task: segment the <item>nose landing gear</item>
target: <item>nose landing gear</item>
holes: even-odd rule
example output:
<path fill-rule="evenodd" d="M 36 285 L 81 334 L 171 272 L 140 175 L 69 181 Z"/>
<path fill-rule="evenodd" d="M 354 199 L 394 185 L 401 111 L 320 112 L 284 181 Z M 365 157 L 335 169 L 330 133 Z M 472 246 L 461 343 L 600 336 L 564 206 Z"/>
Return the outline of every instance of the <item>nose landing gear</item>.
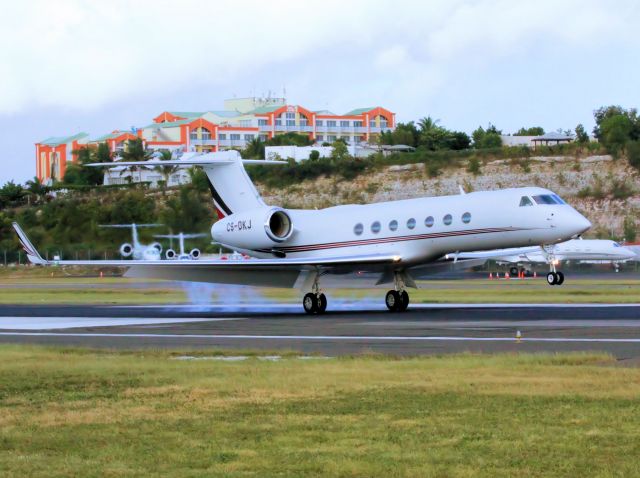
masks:
<path fill-rule="evenodd" d="M 405 285 L 399 273 L 394 273 L 394 282 L 395 288 L 388 291 L 385 297 L 385 303 L 390 312 L 399 312 L 406 311 L 410 302 L 408 294 L 405 289 Z"/>
<path fill-rule="evenodd" d="M 546 277 L 548 285 L 562 285 L 565 279 L 564 274 L 560 271 L 556 271 L 556 265 L 558 262 L 555 257 L 553 253 L 553 246 L 549 250 L 545 247 L 543 248 L 547 254 L 547 260 L 550 267 L 550 271 Z"/>
<path fill-rule="evenodd" d="M 562 285 L 564 281 L 564 274 L 560 271 L 556 272 L 552 271 L 547 274 L 546 278 L 549 285 Z"/>

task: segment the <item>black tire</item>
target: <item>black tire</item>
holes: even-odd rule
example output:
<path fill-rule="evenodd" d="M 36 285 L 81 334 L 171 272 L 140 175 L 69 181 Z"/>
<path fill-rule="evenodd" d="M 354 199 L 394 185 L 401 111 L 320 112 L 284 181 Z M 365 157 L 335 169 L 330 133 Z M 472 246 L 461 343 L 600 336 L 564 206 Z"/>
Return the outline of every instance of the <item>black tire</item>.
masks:
<path fill-rule="evenodd" d="M 547 279 L 547 283 L 550 285 L 556 285 L 558 278 L 557 274 L 553 272 L 549 272 L 546 277 Z"/>
<path fill-rule="evenodd" d="M 518 268 L 516 267 L 511 267 L 509 272 L 512 278 L 518 276 Z"/>
<path fill-rule="evenodd" d="M 398 311 L 406 311 L 410 302 L 408 293 L 407 292 L 403 290 L 400 294 L 401 304 L 399 308 L 398 307 Z"/>
<path fill-rule="evenodd" d="M 323 314 L 326 310 L 328 302 L 326 296 L 322 293 L 317 297 L 317 301 L 318 313 Z"/>
<path fill-rule="evenodd" d="M 318 301 L 315 294 L 311 293 L 307 293 L 303 299 L 303 305 L 304 309 L 307 314 L 314 314 L 318 312 Z"/>
<path fill-rule="evenodd" d="M 387 291 L 385 298 L 385 302 L 388 309 L 393 312 L 398 311 L 401 304 L 401 298 L 398 292 L 394 290 Z"/>
<path fill-rule="evenodd" d="M 562 285 L 564 281 L 565 278 L 563 272 L 557 272 L 557 280 L 556 285 Z"/>

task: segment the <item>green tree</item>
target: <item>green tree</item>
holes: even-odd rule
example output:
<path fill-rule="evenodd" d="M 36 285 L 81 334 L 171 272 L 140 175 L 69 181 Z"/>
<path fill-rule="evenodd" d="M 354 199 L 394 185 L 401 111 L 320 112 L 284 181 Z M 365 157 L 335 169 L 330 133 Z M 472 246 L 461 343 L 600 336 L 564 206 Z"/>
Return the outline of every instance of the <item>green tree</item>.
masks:
<path fill-rule="evenodd" d="M 175 232 L 181 231 L 186 232 L 198 232 L 210 226 L 212 219 L 209 209 L 205 206 L 199 193 L 193 188 L 186 186 L 181 186 L 178 197 L 169 199 L 160 214 L 163 223 Z"/>
<path fill-rule="evenodd" d="M 268 146 L 283 146 L 287 145 L 300 146 L 309 146 L 313 144 L 313 140 L 307 134 L 303 134 L 292 132 L 287 132 L 287 133 L 276 135 L 272 138 L 268 139 L 265 144 Z"/>
<path fill-rule="evenodd" d="M 309 160 L 313 161 L 317 161 L 320 157 L 320 154 L 318 150 L 313 150 L 310 152 L 309 159 Z"/>
<path fill-rule="evenodd" d="M 480 126 L 472 134 L 473 141 L 475 149 L 482 149 L 497 148 L 502 146 L 502 142 L 501 137 L 502 131 L 497 129 L 494 125 L 490 124 L 486 130 Z"/>
<path fill-rule="evenodd" d="M 351 157 L 349 153 L 347 145 L 342 141 L 335 141 L 332 146 L 333 147 L 330 158 L 331 156 L 332 161 L 337 162 L 341 162 L 347 159 L 350 159 Z"/>
<path fill-rule="evenodd" d="M 625 145 L 630 141 L 633 128 L 632 120 L 627 115 L 616 115 L 605 118 L 599 125 L 599 130 L 600 140 L 605 147 L 612 155 L 617 156 Z"/>
<path fill-rule="evenodd" d="M 632 216 L 626 216 L 623 223 L 623 232 L 625 241 L 630 242 L 635 242 L 637 238 L 637 224 L 635 218 Z"/>
<path fill-rule="evenodd" d="M 255 137 L 247 143 L 244 150 L 242 152 L 242 157 L 248 159 L 265 159 L 265 142 L 261 141 L 259 137 Z"/>
<path fill-rule="evenodd" d="M 626 146 L 626 156 L 628 161 L 631 166 L 640 171 L 640 141 L 629 141 Z"/>
<path fill-rule="evenodd" d="M 39 178 L 35 177 L 31 180 L 28 180 L 25 184 L 27 191 L 34 196 L 37 202 L 43 200 L 49 192 L 51 190 L 41 182 Z"/>
<path fill-rule="evenodd" d="M 408 145 L 414 147 L 418 146 L 420 138 L 420 132 L 413 121 L 406 123 L 398 123 L 393 131 L 389 130 L 383 131 L 380 135 L 378 142 L 383 145 Z"/>
<path fill-rule="evenodd" d="M 157 166 L 153 169 L 158 172 L 163 176 L 164 180 L 164 184 L 163 189 L 165 189 L 169 181 L 170 176 L 177 171 L 179 166 L 175 165 L 163 165 L 161 166 Z M 168 150 L 163 149 L 158 152 L 157 156 L 160 161 L 171 161 L 173 158 L 172 153 Z"/>
<path fill-rule="evenodd" d="M 583 125 L 582 124 L 578 124 L 575 129 L 576 141 L 577 143 L 581 144 L 585 144 L 589 142 L 589 137 Z"/>
<path fill-rule="evenodd" d="M 204 192 L 209 190 L 209 181 L 207 175 L 203 169 L 195 166 L 188 169 L 188 172 L 190 177 L 191 183 L 192 188 L 199 192 Z"/>
<path fill-rule="evenodd" d="M 539 126 L 535 126 L 533 127 L 525 128 L 523 127 L 519 129 L 515 134 L 514 132 L 514 136 L 540 136 L 545 134 L 545 132 L 543 128 Z"/>
<path fill-rule="evenodd" d="M 0 190 L 0 202 L 7 204 L 13 204 L 18 202 L 24 197 L 25 193 L 23 186 L 12 181 L 8 181 Z"/>
<path fill-rule="evenodd" d="M 605 132 L 602 130 L 603 123 L 612 118 L 618 116 L 624 116 L 628 118 L 631 125 L 629 133 L 630 139 L 635 140 L 640 140 L 640 120 L 636 108 L 626 109 L 618 105 L 609 105 L 611 106 L 602 107 L 594 111 L 595 126 L 593 131 L 595 136 L 599 141 L 603 141 Z"/>
<path fill-rule="evenodd" d="M 137 138 L 132 140 L 128 140 L 124 149 L 121 153 L 122 160 L 128 162 L 142 162 L 151 159 L 153 153 L 145 149 L 144 144 L 141 138 Z M 140 171 L 140 167 L 134 166 L 129 167 L 132 172 L 132 176 L 136 171 Z M 134 178 L 128 178 L 131 180 Z"/>

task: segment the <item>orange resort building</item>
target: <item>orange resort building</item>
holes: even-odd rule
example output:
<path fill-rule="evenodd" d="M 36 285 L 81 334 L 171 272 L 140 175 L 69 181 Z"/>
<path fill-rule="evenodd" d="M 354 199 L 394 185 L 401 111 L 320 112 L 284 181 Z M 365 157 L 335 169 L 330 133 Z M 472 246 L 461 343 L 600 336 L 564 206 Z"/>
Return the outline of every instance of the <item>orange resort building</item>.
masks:
<path fill-rule="evenodd" d="M 326 110 L 314 111 L 299 105 L 287 105 L 285 98 L 236 98 L 224 101 L 224 110 L 193 112 L 165 111 L 154 118 L 150 124 L 130 131 L 115 131 L 91 140 L 86 132 L 67 137 L 49 138 L 36 144 L 36 174 L 41 181 L 48 182 L 63 179 L 67 161 L 76 161 L 75 151 L 84 147 L 93 147 L 106 142 L 115 156 L 124 149 L 130 139 L 141 138 L 146 148 L 152 150 L 211 152 L 234 148 L 240 149 L 256 138 L 265 141 L 279 134 L 293 132 L 307 135 L 317 144 L 330 143 L 341 137 L 350 144 L 373 143 L 381 132 L 395 128 L 395 114 L 380 106 L 354 109 L 343 114 L 337 114 Z"/>

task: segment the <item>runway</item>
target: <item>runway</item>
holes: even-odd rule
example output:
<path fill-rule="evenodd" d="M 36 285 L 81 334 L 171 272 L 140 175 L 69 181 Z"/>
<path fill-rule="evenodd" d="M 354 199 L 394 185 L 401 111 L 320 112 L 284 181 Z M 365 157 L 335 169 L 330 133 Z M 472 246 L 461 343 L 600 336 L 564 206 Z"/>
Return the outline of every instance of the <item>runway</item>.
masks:
<path fill-rule="evenodd" d="M 412 306 L 406 313 L 390 313 L 384 310 L 334 311 L 322 316 L 308 316 L 301 313 L 298 305 L 260 306 L 253 304 L 235 311 L 220 307 L 197 308 L 185 306 L 3 306 L 0 310 L 0 343 L 30 343 L 109 348 L 167 348 L 184 349 L 209 348 L 280 350 L 284 349 L 333 356 L 368 353 L 411 355 L 465 352 L 531 352 L 606 351 L 624 360 L 640 361 L 640 304 L 624 305 L 449 304 Z"/>

